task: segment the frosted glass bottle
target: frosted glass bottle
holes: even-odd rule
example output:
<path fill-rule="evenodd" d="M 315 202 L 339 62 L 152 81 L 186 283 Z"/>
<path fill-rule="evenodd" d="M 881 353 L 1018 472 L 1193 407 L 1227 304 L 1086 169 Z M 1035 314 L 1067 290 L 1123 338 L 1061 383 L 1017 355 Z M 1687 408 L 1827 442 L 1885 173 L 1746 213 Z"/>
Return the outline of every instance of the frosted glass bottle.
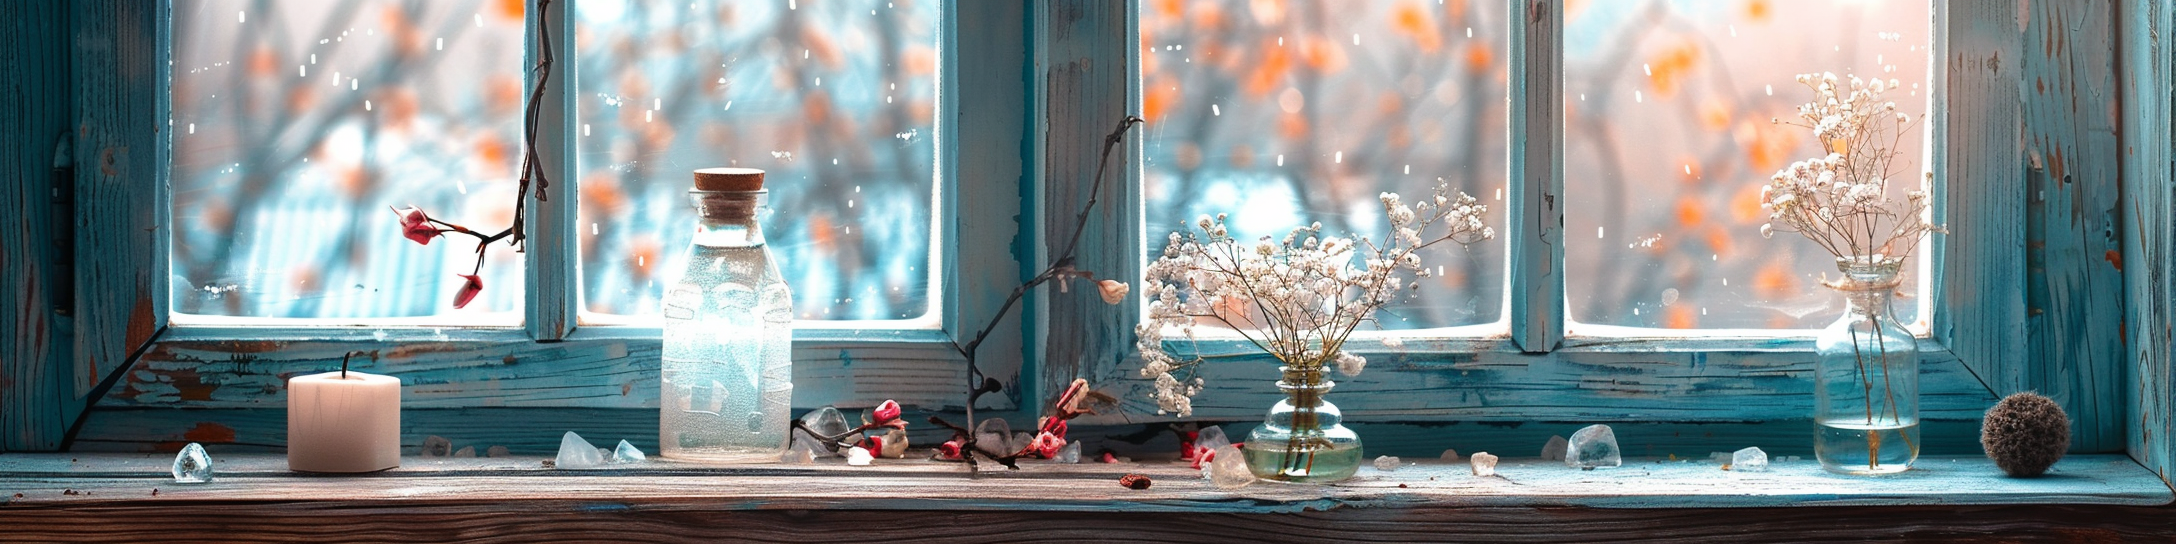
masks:
<path fill-rule="evenodd" d="M 689 194 L 700 215 L 683 276 L 666 291 L 662 302 L 664 318 L 661 391 L 660 451 L 667 458 L 704 462 L 774 462 L 787 443 L 792 392 L 791 349 L 793 303 L 790 292 L 770 254 L 757 219 L 768 192 L 762 188 L 762 170 L 719 168 L 695 171 L 696 187 Z"/>

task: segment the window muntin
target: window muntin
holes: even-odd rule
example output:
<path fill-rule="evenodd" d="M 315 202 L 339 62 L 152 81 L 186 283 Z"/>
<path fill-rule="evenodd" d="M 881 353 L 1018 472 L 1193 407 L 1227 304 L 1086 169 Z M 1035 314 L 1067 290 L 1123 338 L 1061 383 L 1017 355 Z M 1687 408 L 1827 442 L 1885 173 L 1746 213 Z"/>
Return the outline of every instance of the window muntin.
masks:
<path fill-rule="evenodd" d="M 1920 2 L 1785 2 L 1754 0 L 1739 2 L 1597 2 L 1567 5 L 1564 66 L 1565 266 L 1569 318 L 1586 324 L 1683 329 L 1807 329 L 1824 327 L 1841 309 L 1841 298 L 1817 285 L 1837 275 L 1829 254 L 1793 233 L 1762 240 L 1758 227 L 1769 220 L 1760 206 L 1760 185 L 1777 170 L 1821 152 L 1806 129 L 1770 122 L 1778 116 L 1790 121 L 1812 92 L 1793 80 L 1797 73 L 1829 71 L 1900 80 L 1906 91 L 1889 93 L 1903 111 L 1920 118 L 1928 111 L 1929 3 Z M 1925 124 L 1905 134 L 1896 167 L 1903 175 L 1891 197 L 1920 184 Z M 1918 301 L 1905 298 L 1893 308 L 1901 320 L 1912 323 L 1920 316 Z M 1917 273 L 1908 273 L 1901 291 L 1925 298 Z M 1926 258 L 1924 243 L 1913 259 Z"/>
<path fill-rule="evenodd" d="M 1282 237 L 1290 228 L 1320 221 L 1328 234 L 1379 237 L 1386 226 L 1378 194 L 1430 195 L 1439 179 L 1491 206 L 1491 221 L 1502 221 L 1506 197 L 1506 16 L 1502 2 L 1301 2 L 1143 2 L 1140 8 L 1144 165 L 1142 182 L 1148 257 L 1160 255 L 1168 232 L 1188 229 L 1200 214 L 1230 213 L 1234 238 Z M 1422 254 L 1437 273 L 1415 297 L 1386 308 L 1378 316 L 1385 329 L 1414 329 L 1497 323 L 1503 315 L 1505 241 L 1499 239 L 1464 248 L 1449 243 Z"/>
<path fill-rule="evenodd" d="M 461 323 L 517 323 L 525 298 L 521 255 L 503 248 L 493 251 L 480 272 L 487 289 L 464 310 L 452 309 L 452 296 L 475 266 L 472 239 L 450 236 L 423 247 L 401 237 L 391 206 L 417 205 L 440 217 L 479 228 L 510 223 L 520 154 L 523 17 L 520 3 L 351 0 L 336 2 L 256 2 L 244 0 L 177 0 L 173 6 L 172 161 L 173 208 L 172 307 L 176 313 L 251 318 L 385 318 L 458 316 Z"/>
<path fill-rule="evenodd" d="M 938 2 L 890 0 L 763 2 L 657 0 L 577 3 L 576 150 L 582 197 L 575 228 L 581 258 L 584 322 L 631 322 L 655 311 L 663 286 L 679 276 L 695 218 L 686 193 L 695 168 L 731 165 L 766 169 L 770 209 L 764 232 L 795 294 L 797 318 L 808 320 L 907 320 L 930 315 L 936 290 L 933 238 Z"/>

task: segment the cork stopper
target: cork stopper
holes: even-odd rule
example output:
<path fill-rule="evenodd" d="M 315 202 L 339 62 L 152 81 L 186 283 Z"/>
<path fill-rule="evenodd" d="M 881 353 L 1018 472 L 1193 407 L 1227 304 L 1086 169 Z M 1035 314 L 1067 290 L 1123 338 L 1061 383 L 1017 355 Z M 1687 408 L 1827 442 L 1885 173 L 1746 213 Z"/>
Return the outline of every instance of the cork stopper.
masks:
<path fill-rule="evenodd" d="M 701 191 L 756 191 L 763 189 L 764 171 L 759 169 L 730 167 L 719 167 L 694 170 L 693 175 L 695 189 Z"/>

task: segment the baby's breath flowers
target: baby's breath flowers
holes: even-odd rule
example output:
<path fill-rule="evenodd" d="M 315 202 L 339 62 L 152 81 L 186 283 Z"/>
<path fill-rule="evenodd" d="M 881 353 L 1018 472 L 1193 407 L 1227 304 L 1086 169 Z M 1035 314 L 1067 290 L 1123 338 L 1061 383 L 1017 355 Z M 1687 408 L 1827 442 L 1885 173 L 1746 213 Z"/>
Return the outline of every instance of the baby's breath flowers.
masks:
<path fill-rule="evenodd" d="M 1176 329 L 1189 341 L 1195 340 L 1196 322 L 1224 324 L 1292 369 L 1319 370 L 1330 364 L 1349 376 L 1361 372 L 1367 361 L 1340 348 L 1360 324 L 1374 321 L 1374 311 L 1421 286 L 1406 280 L 1406 275 L 1429 277 L 1418 251 L 1445 241 L 1469 244 L 1492 238 L 1495 232 L 1482 221 L 1488 207 L 1462 192 L 1453 196 L 1448 186 L 1439 184 L 1432 198 L 1408 205 L 1394 192 L 1379 195 L 1391 227 L 1381 240 L 1322 236 L 1320 223 L 1293 229 L 1279 241 L 1266 236 L 1247 244 L 1231 237 L 1224 214 L 1200 217 L 1189 231 L 1170 233 L 1163 255 L 1147 267 L 1141 293 L 1148 302 L 1149 319 L 1137 327 L 1138 347 L 1144 358 L 1142 377 L 1156 380 L 1152 395 L 1161 413 L 1191 414 L 1191 399 L 1204 385 L 1196 370 L 1202 360 L 1197 354 L 1187 358 L 1164 350 L 1166 331 Z"/>
<path fill-rule="evenodd" d="M 1901 201 L 1890 198 L 1890 184 L 1906 173 L 1895 170 L 1894 161 L 1901 153 L 1902 136 L 1919 122 L 1897 109 L 1897 103 L 1882 98 L 1884 93 L 1899 88 L 1898 80 L 1864 80 L 1853 75 L 1842 81 L 1833 73 L 1798 75 L 1797 81 L 1816 92 L 1813 100 L 1798 107 L 1798 120 L 1774 122 L 1810 129 L 1826 155 L 1796 162 L 1772 175 L 1761 191 L 1761 205 L 1772 221 L 1761 226 L 1762 236 L 1771 238 L 1777 230 L 1800 233 L 1840 259 L 1864 260 L 1869 264 L 1898 263 L 1908 256 L 1924 233 L 1944 230 L 1926 219 L 1928 195 L 1922 187 L 1909 188 Z"/>

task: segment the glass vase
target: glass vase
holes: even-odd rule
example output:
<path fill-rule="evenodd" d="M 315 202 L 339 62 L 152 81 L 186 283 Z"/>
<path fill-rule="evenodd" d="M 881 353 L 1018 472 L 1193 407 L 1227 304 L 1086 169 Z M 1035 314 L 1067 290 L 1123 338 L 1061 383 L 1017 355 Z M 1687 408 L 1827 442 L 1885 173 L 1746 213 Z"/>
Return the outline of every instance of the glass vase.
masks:
<path fill-rule="evenodd" d="M 677 460 L 720 463 L 775 462 L 787 443 L 792 391 L 792 298 L 757 222 L 767 191 L 707 191 L 697 189 L 689 195 L 700 212 L 683 276 L 669 287 L 662 301 L 664 322 L 661 369 L 660 455 Z"/>
<path fill-rule="evenodd" d="M 1861 256 L 1837 259 L 1844 278 L 1833 285 L 1848 300 L 1844 314 L 1816 337 L 1815 399 L 1816 455 L 1826 470 L 1847 474 L 1886 474 L 1906 471 L 1918 455 L 1920 442 L 1918 405 L 1919 361 L 1915 338 L 1893 315 L 1890 305 L 1891 294 L 1898 285 L 1902 260 Z"/>
<path fill-rule="evenodd" d="M 1252 431 L 1242 449 L 1250 470 L 1259 478 L 1292 482 L 1330 482 L 1346 479 L 1355 474 L 1363 459 L 1361 442 L 1355 433 L 1341 424 L 1342 416 L 1338 408 L 1323 398 L 1336 384 L 1326 378 L 1325 371 L 1319 364 L 1308 368 L 1280 367 L 1283 376 L 1276 386 L 1287 396 L 1270 409 L 1264 422 Z"/>

